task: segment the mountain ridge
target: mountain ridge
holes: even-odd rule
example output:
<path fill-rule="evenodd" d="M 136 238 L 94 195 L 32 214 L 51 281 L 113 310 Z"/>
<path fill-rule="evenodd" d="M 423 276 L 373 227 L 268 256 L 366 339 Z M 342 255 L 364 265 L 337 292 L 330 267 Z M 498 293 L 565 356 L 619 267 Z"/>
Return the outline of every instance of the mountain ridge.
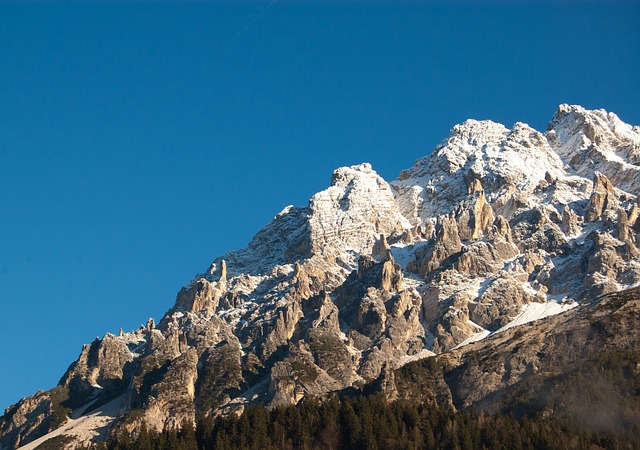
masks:
<path fill-rule="evenodd" d="M 359 388 L 382 375 L 388 365 L 394 368 L 429 355 L 466 351 L 466 346 L 530 320 L 572 309 L 603 294 L 636 286 L 640 281 L 637 245 L 640 226 L 637 192 L 640 185 L 640 128 L 622 123 L 615 114 L 561 104 L 544 134 L 518 122 L 510 129 L 490 121 L 469 120 L 453 128 L 447 139 L 388 184 L 366 163 L 334 170 L 329 187 L 313 196 L 306 207 L 287 206 L 242 249 L 225 253 L 179 291 L 175 304 L 157 325 L 152 320 L 135 332 L 107 335 L 84 347 L 78 360 L 66 371 L 57 388 L 64 400 L 43 392 L 8 408 L 0 421 L 0 442 L 7 448 L 25 444 L 54 429 L 74 409 L 121 399 L 121 407 L 107 427 L 84 432 L 100 439 L 114 425 L 135 432 L 143 422 L 156 430 L 194 420 L 196 414 L 228 414 L 254 402 L 276 405 L 296 403 L 306 395 L 321 395 L 351 387 Z"/>

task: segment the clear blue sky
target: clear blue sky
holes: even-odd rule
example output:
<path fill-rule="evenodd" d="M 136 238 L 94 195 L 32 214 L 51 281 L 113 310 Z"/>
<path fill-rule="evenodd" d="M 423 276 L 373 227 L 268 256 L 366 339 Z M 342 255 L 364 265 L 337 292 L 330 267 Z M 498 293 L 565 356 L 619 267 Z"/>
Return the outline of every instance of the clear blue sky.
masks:
<path fill-rule="evenodd" d="M 459 2 L 264 2 L 213 3 L 125 2 L 0 4 L 0 345 L 0 409 L 41 388 L 52 388 L 86 343 L 106 332 L 135 329 L 150 317 L 158 319 L 173 304 L 178 289 L 224 251 L 244 246 L 255 232 L 288 204 L 303 205 L 313 193 L 327 187 L 333 168 L 369 161 L 385 179 L 392 179 L 447 136 L 450 127 L 468 118 L 490 119 L 510 125 L 519 120 L 543 130 L 561 102 L 614 111 L 628 123 L 640 124 L 640 8 L 638 3 L 574 2 L 463 3 Z"/>

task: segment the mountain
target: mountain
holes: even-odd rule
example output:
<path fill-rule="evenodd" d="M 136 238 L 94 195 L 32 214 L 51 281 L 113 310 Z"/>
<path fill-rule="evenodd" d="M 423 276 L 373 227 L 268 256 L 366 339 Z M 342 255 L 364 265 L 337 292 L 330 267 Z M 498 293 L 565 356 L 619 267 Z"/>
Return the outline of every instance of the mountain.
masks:
<path fill-rule="evenodd" d="M 518 122 L 510 129 L 494 122 L 469 120 L 452 128 L 449 137 L 389 184 L 366 163 L 334 170 L 329 188 L 314 195 L 305 207 L 287 206 L 243 248 L 221 256 L 177 293 L 176 303 L 157 324 L 152 320 L 134 332 L 107 335 L 85 346 L 54 389 L 24 399 L 7 409 L 0 421 L 1 448 L 32 448 L 53 437 L 70 436 L 69 445 L 123 431 L 136 435 L 143 425 L 158 430 L 195 421 L 197 416 L 238 413 L 250 404 L 293 405 L 307 395 L 323 396 L 348 389 L 362 390 L 378 384 L 389 399 L 423 396 L 463 409 L 577 415 L 574 405 L 551 409 L 556 396 L 543 403 L 538 394 L 556 380 L 563 387 L 586 365 L 613 365 L 601 358 L 604 349 L 624 363 L 639 386 L 640 342 L 637 335 L 638 297 L 633 288 L 640 283 L 638 190 L 640 186 L 640 128 L 624 124 L 614 113 L 561 104 L 544 133 Z M 445 369 L 408 383 L 402 374 L 434 357 Z M 623 403 L 619 388 L 608 400 Z"/>

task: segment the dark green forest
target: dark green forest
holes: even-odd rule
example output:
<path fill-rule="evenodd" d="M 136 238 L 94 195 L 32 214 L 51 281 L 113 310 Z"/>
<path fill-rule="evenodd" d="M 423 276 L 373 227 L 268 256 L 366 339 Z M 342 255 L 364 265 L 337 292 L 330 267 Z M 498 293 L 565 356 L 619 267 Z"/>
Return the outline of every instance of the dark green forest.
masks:
<path fill-rule="evenodd" d="M 432 404 L 403 401 L 387 402 L 383 396 L 378 394 L 369 396 L 337 397 L 322 401 L 314 398 L 305 399 L 297 406 L 281 407 L 269 410 L 262 405 L 249 405 L 240 416 L 216 417 L 200 417 L 195 426 L 186 422 L 181 429 L 166 429 L 162 432 L 151 431 L 144 427 L 135 439 L 123 430 L 106 443 L 88 447 L 96 450 L 207 449 L 447 449 L 471 450 L 476 449 L 587 449 L 608 448 L 613 449 L 638 448 L 638 442 L 626 442 L 611 434 L 588 434 L 547 419 L 515 418 L 511 416 L 457 412 L 450 408 Z"/>

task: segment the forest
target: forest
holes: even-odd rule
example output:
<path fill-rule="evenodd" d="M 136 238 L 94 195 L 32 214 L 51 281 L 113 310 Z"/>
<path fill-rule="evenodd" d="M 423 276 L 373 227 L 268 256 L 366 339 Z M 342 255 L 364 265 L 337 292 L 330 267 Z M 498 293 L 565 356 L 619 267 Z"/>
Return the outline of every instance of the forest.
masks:
<path fill-rule="evenodd" d="M 328 399 L 306 398 L 295 406 L 279 407 L 269 410 L 263 405 L 250 405 L 238 416 L 199 417 L 195 426 L 186 421 L 181 428 L 164 429 L 161 433 L 144 428 L 134 438 L 123 429 L 105 443 L 93 444 L 85 448 L 96 450 L 142 450 L 165 449 L 169 450 L 232 449 L 438 449 L 464 450 L 485 449 L 615 449 L 638 448 L 640 442 L 622 439 L 619 435 L 588 433 L 543 417 L 518 419 L 511 415 L 489 414 L 455 411 L 451 407 L 428 403 L 401 401 L 389 402 L 380 394 L 337 397 Z M 54 442 L 47 442 L 38 449 L 55 448 Z"/>

